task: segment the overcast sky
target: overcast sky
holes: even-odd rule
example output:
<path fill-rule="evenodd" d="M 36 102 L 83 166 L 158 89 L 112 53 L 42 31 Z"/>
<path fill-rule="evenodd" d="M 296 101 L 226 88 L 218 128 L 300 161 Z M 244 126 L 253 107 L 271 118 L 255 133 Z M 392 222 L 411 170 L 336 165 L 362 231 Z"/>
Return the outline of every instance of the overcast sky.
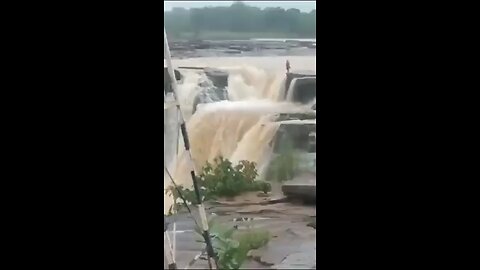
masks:
<path fill-rule="evenodd" d="M 247 5 L 256 7 L 260 8 L 273 7 L 281 7 L 285 9 L 292 8 L 296 8 L 304 12 L 309 12 L 314 9 L 316 9 L 316 1 L 242 1 Z M 200 8 L 210 6 L 229 6 L 235 1 L 164 1 L 164 11 L 168 11 L 175 7 L 192 8 Z"/>

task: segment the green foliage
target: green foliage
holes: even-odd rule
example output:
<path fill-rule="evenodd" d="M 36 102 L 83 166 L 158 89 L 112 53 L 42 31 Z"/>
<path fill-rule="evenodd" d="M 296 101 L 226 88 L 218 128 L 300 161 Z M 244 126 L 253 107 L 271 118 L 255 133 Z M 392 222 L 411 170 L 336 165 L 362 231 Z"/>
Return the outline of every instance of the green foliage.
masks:
<path fill-rule="evenodd" d="M 176 213 L 177 212 L 182 208 L 182 203 L 184 202 L 179 200 L 181 200 L 179 193 L 174 187 L 175 186 L 170 186 L 166 189 L 165 194 L 168 195 L 172 196 L 174 200 L 174 203 L 170 208 L 168 212 L 167 216 L 172 215 L 173 215 L 174 209 Z M 180 185 L 178 188 L 182 195 L 184 197 L 188 204 L 190 204 L 197 201 L 196 196 L 193 190 L 187 189 Z"/>
<path fill-rule="evenodd" d="M 281 38 L 290 37 L 316 37 L 316 11 L 306 13 L 294 8 L 285 10 L 281 7 L 260 9 L 256 7 L 252 7 L 240 2 L 235 2 L 229 7 L 211 7 L 187 9 L 177 8 L 164 12 L 164 20 L 165 26 L 169 33 L 173 37 L 178 37 L 183 33 L 193 33 L 193 38 L 205 38 L 202 34 L 206 31 L 212 32 L 233 33 L 244 33 L 248 32 L 267 33 L 279 33 Z"/>
<path fill-rule="evenodd" d="M 242 249 L 247 251 L 248 252 L 250 250 L 257 249 L 266 245 L 269 241 L 271 237 L 269 232 L 265 230 L 254 229 L 250 229 L 244 232 L 238 232 L 235 237 L 239 242 Z"/>
<path fill-rule="evenodd" d="M 219 260 L 219 265 L 221 269 L 239 269 L 246 259 L 249 251 L 253 249 L 257 249 L 267 244 L 271 237 L 268 231 L 257 229 L 250 229 L 246 231 L 237 231 L 235 228 L 226 226 L 211 219 L 209 222 L 210 233 L 212 236 L 212 244 Z M 197 229 L 197 233 L 201 235 L 201 231 Z"/>
<path fill-rule="evenodd" d="M 281 182 L 292 179 L 299 171 L 299 159 L 296 153 L 291 140 L 284 140 L 280 146 L 279 153 L 271 162 L 268 169 L 266 179 L 269 181 L 276 181 Z"/>
<path fill-rule="evenodd" d="M 222 157 L 215 158 L 213 164 L 207 162 L 205 166 L 203 167 L 202 172 L 197 178 L 200 190 L 200 194 L 203 201 L 211 200 L 220 197 L 233 197 L 245 192 L 254 191 L 261 191 L 265 193 L 271 191 L 271 187 L 269 183 L 261 181 L 255 180 L 258 175 L 255 162 L 241 161 L 235 167 L 229 160 Z M 188 202 L 193 203 L 197 202 L 194 190 L 189 189 L 179 186 L 181 193 Z M 180 197 L 178 191 L 171 185 L 166 192 L 171 194 L 176 202 Z"/>

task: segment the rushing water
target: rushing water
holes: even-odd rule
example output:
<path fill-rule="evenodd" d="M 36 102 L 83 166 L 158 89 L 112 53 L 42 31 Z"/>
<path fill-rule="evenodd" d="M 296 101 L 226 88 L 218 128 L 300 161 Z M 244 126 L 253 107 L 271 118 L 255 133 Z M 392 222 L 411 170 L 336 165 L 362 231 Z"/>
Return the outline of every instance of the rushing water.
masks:
<path fill-rule="evenodd" d="M 234 57 L 181 59 L 172 61 L 175 67 L 185 66 L 194 67 L 214 67 L 228 70 L 230 74 L 228 91 L 230 100 L 214 103 L 200 105 L 196 113 L 191 115 L 193 100 L 199 89 L 196 85 L 207 78 L 193 71 L 181 71 L 185 75 L 183 83 L 178 86 L 179 99 L 187 121 L 187 126 L 195 168 L 198 172 L 206 161 L 211 161 L 220 154 L 234 162 L 242 160 L 254 161 L 258 164 L 259 172 L 263 172 L 271 154 L 271 142 L 279 125 L 270 121 L 271 116 L 276 113 L 285 112 L 299 112 L 308 110 L 308 106 L 303 106 L 280 100 L 284 93 L 285 63 L 287 58 L 293 70 L 315 70 L 316 64 L 316 56 L 294 56 L 292 57 Z M 191 183 L 189 158 L 183 149 L 183 144 L 181 138 L 177 157 L 171 146 L 175 144 L 174 139 L 167 137 L 164 142 L 166 150 L 164 154 L 169 169 L 178 184 L 190 187 Z M 169 209 L 173 199 L 165 194 L 165 212 Z M 171 186 L 170 178 L 164 177 L 164 187 Z M 175 120 L 169 123 L 170 128 L 176 129 Z"/>

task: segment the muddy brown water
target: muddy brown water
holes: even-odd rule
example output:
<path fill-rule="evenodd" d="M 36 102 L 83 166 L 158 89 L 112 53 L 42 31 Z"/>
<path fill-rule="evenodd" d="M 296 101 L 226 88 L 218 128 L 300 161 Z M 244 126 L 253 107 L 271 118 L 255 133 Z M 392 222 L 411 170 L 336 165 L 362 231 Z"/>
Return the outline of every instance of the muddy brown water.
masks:
<path fill-rule="evenodd" d="M 199 170 L 206 160 L 211 160 L 220 154 L 232 160 L 240 160 L 245 159 L 258 162 L 260 172 L 263 166 L 268 160 L 271 153 L 270 143 L 277 127 L 271 124 L 264 116 L 269 113 L 280 111 L 294 111 L 303 110 L 297 105 L 281 102 L 282 85 L 285 75 L 285 61 L 289 61 L 292 69 L 305 70 L 316 70 L 316 55 L 303 56 L 222 57 L 209 57 L 173 60 L 174 66 L 213 67 L 227 69 L 233 74 L 229 79 L 229 91 L 232 101 L 208 105 L 192 116 L 189 109 L 193 103 L 193 99 L 198 90 L 196 86 L 202 78 L 198 73 L 187 71 L 183 84 L 179 86 L 180 102 L 186 113 L 187 127 L 190 136 L 194 164 Z M 260 197 L 256 194 L 246 194 L 234 200 L 217 204 L 207 204 L 207 215 L 216 214 L 219 221 L 232 226 L 237 226 L 241 229 L 249 226 L 268 229 L 273 237 L 267 246 L 251 253 L 250 258 L 242 268 L 313 269 L 316 265 L 316 229 L 307 226 L 316 215 L 316 206 L 309 206 L 281 201 L 277 203 L 263 204 L 258 203 L 273 198 L 277 199 L 281 196 L 280 187 L 275 187 L 270 197 Z M 188 213 L 179 213 L 169 219 L 176 222 L 176 256 L 178 267 L 182 268 L 206 247 L 202 244 L 197 242 L 198 238 L 194 231 L 195 225 Z M 169 167 L 178 183 L 188 186 L 192 183 L 187 173 L 190 167 L 180 138 L 179 155 L 170 150 L 165 152 L 165 159 L 170 161 Z M 192 268 L 207 269 L 206 261 L 200 259 Z M 173 202 L 170 196 L 164 196 L 165 212 Z M 165 188 L 172 184 L 167 176 L 164 180 Z M 173 145 L 174 141 L 167 139 L 163 142 L 166 146 Z"/>
<path fill-rule="evenodd" d="M 242 57 L 209 57 L 186 59 L 173 59 L 174 66 L 183 66 L 212 67 L 225 69 L 230 72 L 228 93 L 231 101 L 204 105 L 194 116 L 190 115 L 194 97 L 199 90 L 197 85 L 204 78 L 198 72 L 181 70 L 185 75 L 183 83 L 179 85 L 179 99 L 187 121 L 187 129 L 189 133 L 194 163 L 198 172 L 206 161 L 211 161 L 217 156 L 221 155 L 233 161 L 248 160 L 257 162 L 259 171 L 263 171 L 271 155 L 270 143 L 279 125 L 270 122 L 265 116 L 280 112 L 302 112 L 307 109 L 298 105 L 285 102 L 281 100 L 285 75 L 285 61 L 289 61 L 292 69 L 309 70 L 316 70 L 316 59 L 315 55 L 305 56 Z M 165 151 L 164 155 L 171 173 L 179 184 L 190 186 L 191 182 L 189 173 L 191 166 L 187 155 L 183 150 L 182 138 L 179 145 L 175 147 L 175 140 L 166 134 L 164 139 Z M 170 196 L 165 196 L 165 213 L 173 202 Z M 178 134 L 175 130 L 175 121 L 170 121 L 171 134 Z M 170 177 L 164 177 L 164 184 L 165 188 L 171 185 Z M 178 147 L 179 153 L 175 152 Z"/>

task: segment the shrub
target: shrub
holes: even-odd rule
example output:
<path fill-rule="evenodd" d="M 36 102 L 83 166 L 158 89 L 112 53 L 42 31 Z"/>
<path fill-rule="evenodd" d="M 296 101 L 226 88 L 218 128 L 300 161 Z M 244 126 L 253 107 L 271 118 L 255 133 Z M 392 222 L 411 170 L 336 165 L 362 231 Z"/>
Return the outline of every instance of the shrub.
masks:
<path fill-rule="evenodd" d="M 233 197 L 249 191 L 261 191 L 265 193 L 271 191 L 271 187 L 269 183 L 262 181 L 255 180 L 258 175 L 255 163 L 244 160 L 239 162 L 236 166 L 233 166 L 232 162 L 222 157 L 214 158 L 213 164 L 208 162 L 206 164 L 202 169 L 202 173 L 197 178 L 202 199 L 204 201 L 215 199 L 219 197 Z M 179 189 L 187 202 L 193 203 L 197 201 L 194 190 L 189 189 L 179 186 Z M 179 197 L 178 192 L 172 185 L 167 189 L 166 193 L 172 195 L 175 202 Z"/>
<path fill-rule="evenodd" d="M 257 249 L 267 244 L 271 238 L 269 232 L 265 230 L 255 229 L 249 229 L 245 231 L 237 231 L 235 228 L 226 226 L 217 222 L 213 219 L 209 220 L 210 233 L 213 237 L 212 244 L 217 255 L 220 269 L 240 269 L 241 265 L 245 262 L 248 252 L 253 249 Z M 197 228 L 197 233 L 201 235 L 201 233 Z"/>

